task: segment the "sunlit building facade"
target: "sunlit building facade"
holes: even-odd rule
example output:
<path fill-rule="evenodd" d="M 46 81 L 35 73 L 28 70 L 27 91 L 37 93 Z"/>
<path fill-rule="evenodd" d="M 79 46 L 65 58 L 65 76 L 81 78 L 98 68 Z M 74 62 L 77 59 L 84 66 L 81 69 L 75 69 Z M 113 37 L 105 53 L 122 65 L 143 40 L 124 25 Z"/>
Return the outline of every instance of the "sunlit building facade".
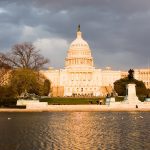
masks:
<path fill-rule="evenodd" d="M 143 81 L 146 87 L 150 89 L 150 69 L 137 69 L 133 70 L 135 71 L 134 75 L 137 80 Z"/>
<path fill-rule="evenodd" d="M 109 66 L 104 69 L 98 69 L 94 67 L 94 61 L 91 52 L 91 50 L 87 42 L 83 39 L 82 34 L 81 30 L 80 32 L 80 27 L 78 27 L 77 36 L 75 40 L 70 44 L 65 61 L 65 65 L 64 69 L 58 69 L 58 70 L 51 68 L 50 69 L 41 71 L 41 72 L 45 77 L 51 81 L 51 95 L 54 96 L 76 96 L 74 97 L 85 96 L 89 97 L 92 96 L 103 96 L 113 91 L 113 83 L 117 80 L 124 77 L 128 74 L 126 71 L 118 71 L 112 70 Z M 146 86 L 150 88 L 150 80 L 149 82 L 150 69 L 135 69 L 135 78 L 144 82 Z"/>

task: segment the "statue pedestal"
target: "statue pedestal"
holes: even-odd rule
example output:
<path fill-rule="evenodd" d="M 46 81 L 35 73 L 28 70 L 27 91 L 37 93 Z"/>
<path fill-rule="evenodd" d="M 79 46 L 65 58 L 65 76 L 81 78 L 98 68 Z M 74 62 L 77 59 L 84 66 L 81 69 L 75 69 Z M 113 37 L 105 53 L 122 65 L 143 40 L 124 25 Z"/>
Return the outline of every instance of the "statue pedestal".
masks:
<path fill-rule="evenodd" d="M 113 97 L 109 97 L 111 98 L 106 98 L 106 105 L 110 105 L 115 104 L 115 98 Z"/>
<path fill-rule="evenodd" d="M 145 102 L 150 102 L 150 98 L 145 98 Z"/>
<path fill-rule="evenodd" d="M 17 106 L 24 106 L 25 104 L 25 106 L 30 103 L 30 104 L 39 103 L 39 100 L 30 100 L 20 99 L 18 100 L 17 101 Z"/>
<path fill-rule="evenodd" d="M 137 104 L 142 102 L 140 101 L 139 101 L 138 97 L 136 95 L 136 90 L 135 86 L 137 85 L 133 84 L 129 84 L 126 86 L 127 92 L 127 94 L 125 98 L 124 99 L 123 103 L 130 104 Z"/>
<path fill-rule="evenodd" d="M 48 103 L 46 102 L 39 102 L 39 100 L 27 100 L 21 99 L 17 101 L 17 106 L 20 106 L 25 105 L 26 107 L 26 109 L 38 109 L 47 108 L 48 107 Z"/>

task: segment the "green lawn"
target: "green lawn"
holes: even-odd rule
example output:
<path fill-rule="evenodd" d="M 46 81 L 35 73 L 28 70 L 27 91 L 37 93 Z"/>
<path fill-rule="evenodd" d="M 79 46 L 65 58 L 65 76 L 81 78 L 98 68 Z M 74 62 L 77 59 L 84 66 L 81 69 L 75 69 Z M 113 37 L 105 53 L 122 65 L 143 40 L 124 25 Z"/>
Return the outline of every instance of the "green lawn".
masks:
<path fill-rule="evenodd" d="M 48 102 L 48 104 L 51 104 L 58 105 L 56 104 L 60 105 L 58 104 L 63 105 L 70 105 L 85 104 L 92 104 L 90 103 L 94 104 L 98 104 L 97 103 L 98 100 L 99 102 L 100 98 L 67 98 L 61 97 L 63 98 L 46 98 L 39 100 L 43 102 Z"/>
<path fill-rule="evenodd" d="M 104 97 L 98 98 L 77 98 L 61 97 L 54 97 L 52 98 L 44 98 L 39 101 L 44 102 L 48 102 L 48 104 L 59 105 L 71 105 L 86 104 L 97 104 L 97 100 L 98 101 L 101 99 L 104 105 L 105 103 L 105 99 Z M 124 99 L 124 97 L 115 97 L 116 102 L 123 101 Z"/>
<path fill-rule="evenodd" d="M 117 96 L 119 97 L 115 97 L 116 102 L 119 102 L 124 100 L 124 96 Z M 141 102 L 142 100 L 142 103 L 145 99 L 145 97 L 138 97 Z"/>
<path fill-rule="evenodd" d="M 117 96 L 119 97 L 115 97 L 115 101 L 118 102 L 125 100 L 124 99 L 124 97 L 122 96 Z"/>

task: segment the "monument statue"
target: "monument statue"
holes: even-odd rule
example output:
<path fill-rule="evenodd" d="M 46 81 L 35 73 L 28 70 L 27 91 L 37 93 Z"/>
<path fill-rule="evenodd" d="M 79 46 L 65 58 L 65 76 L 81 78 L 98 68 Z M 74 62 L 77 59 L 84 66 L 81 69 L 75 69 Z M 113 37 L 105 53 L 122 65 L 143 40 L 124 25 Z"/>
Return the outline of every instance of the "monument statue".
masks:
<path fill-rule="evenodd" d="M 32 94 L 27 92 L 27 90 L 24 91 L 26 92 L 21 93 L 20 98 L 19 96 L 20 99 L 29 100 L 39 100 L 40 98 L 40 96 L 39 96 L 34 93 L 32 93 Z"/>
<path fill-rule="evenodd" d="M 126 95 L 124 99 L 123 103 L 133 104 L 137 104 L 140 103 L 140 102 L 136 94 L 136 83 L 135 85 L 133 78 L 134 80 L 134 71 L 135 70 L 131 69 L 128 71 L 129 75 L 128 73 L 129 84 L 126 85 Z"/>
<path fill-rule="evenodd" d="M 80 32 L 80 23 L 78 26 L 78 30 L 76 31 Z"/>
<path fill-rule="evenodd" d="M 25 92 L 22 93 L 20 97 L 21 98 L 17 100 L 17 104 L 15 105 L 20 106 L 26 106 L 26 109 L 38 109 L 41 108 L 39 109 L 47 108 L 48 104 L 48 102 L 40 102 L 40 96 L 37 95 L 33 93 L 33 94 L 28 93 L 26 89 Z"/>
<path fill-rule="evenodd" d="M 134 71 L 135 70 L 131 69 L 127 72 L 129 73 L 128 76 L 129 81 L 130 80 L 134 79 Z"/>

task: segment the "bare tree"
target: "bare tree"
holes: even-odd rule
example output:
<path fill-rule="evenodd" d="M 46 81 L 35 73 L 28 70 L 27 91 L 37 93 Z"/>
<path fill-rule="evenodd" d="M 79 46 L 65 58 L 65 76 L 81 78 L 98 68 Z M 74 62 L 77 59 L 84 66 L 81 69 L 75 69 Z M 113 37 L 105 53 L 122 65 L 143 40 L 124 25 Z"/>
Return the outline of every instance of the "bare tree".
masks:
<path fill-rule="evenodd" d="M 30 43 L 24 42 L 26 43 L 17 44 L 12 47 L 11 52 L 10 52 L 6 54 L 1 54 L 0 59 L 3 62 L 9 66 L 13 67 L 14 68 L 27 68 L 35 70 L 38 70 L 43 67 L 44 64 L 48 63 L 48 59 L 45 59 L 39 52 L 39 50 L 35 50 L 37 49 L 32 45 L 34 44 Z"/>

